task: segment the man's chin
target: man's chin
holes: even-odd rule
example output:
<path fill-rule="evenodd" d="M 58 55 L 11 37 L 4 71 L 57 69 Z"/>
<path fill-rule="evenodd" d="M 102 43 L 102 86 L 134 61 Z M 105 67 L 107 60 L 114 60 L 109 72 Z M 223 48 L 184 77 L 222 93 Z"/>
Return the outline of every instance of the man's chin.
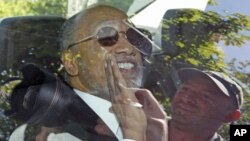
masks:
<path fill-rule="evenodd" d="M 137 79 L 130 79 L 132 78 L 128 79 L 124 78 L 126 79 L 127 86 L 130 88 L 137 88 L 141 87 L 141 83 L 142 84 L 141 80 Z"/>

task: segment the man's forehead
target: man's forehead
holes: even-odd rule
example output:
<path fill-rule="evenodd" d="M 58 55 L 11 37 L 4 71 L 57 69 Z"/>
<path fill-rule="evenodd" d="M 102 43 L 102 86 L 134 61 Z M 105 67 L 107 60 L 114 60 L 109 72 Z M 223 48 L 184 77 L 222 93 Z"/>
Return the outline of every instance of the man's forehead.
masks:
<path fill-rule="evenodd" d="M 113 19 L 111 20 L 103 20 L 97 23 L 96 22 L 96 27 L 99 28 L 109 26 L 117 28 L 123 28 L 127 27 L 132 26 L 132 22 L 131 24 L 127 19 L 116 19 L 118 20 Z"/>
<path fill-rule="evenodd" d="M 102 26 L 120 26 L 125 25 L 123 21 L 128 21 L 126 15 L 119 15 L 113 14 L 113 16 L 109 14 L 110 15 L 94 15 L 86 13 L 87 14 L 82 15 L 77 18 L 76 27 L 79 31 L 79 29 L 82 30 L 80 29 L 87 31 L 93 32 L 93 28 L 95 30 L 97 27 Z"/>
<path fill-rule="evenodd" d="M 91 9 L 87 9 L 87 10 L 82 12 L 81 14 L 80 12 L 78 19 L 81 21 L 90 21 L 90 23 L 97 22 L 103 20 L 122 19 L 127 18 L 127 15 L 123 12 L 119 10 L 112 7 L 101 6 L 97 6 L 97 7 Z"/>
<path fill-rule="evenodd" d="M 97 32 L 103 27 L 113 27 L 118 30 L 121 31 L 125 31 L 130 27 L 134 25 L 129 21 L 129 20 L 125 18 L 121 19 L 116 19 L 112 18 L 114 19 L 100 19 L 95 21 L 90 24 L 87 24 L 90 26 L 86 26 L 85 27 L 86 23 L 79 24 L 77 30 L 79 31 L 83 30 L 85 31 L 81 33 L 81 37 L 83 33 L 88 34 L 93 34 L 93 32 Z"/>
<path fill-rule="evenodd" d="M 219 96 L 217 95 L 219 94 L 224 97 L 224 96 L 226 97 L 223 93 L 222 95 L 222 91 L 218 88 L 214 82 L 206 78 L 200 77 L 198 78 L 196 78 L 190 79 L 184 82 L 183 85 L 185 85 L 192 86 L 193 88 L 209 92 L 210 93 L 213 95 Z"/>

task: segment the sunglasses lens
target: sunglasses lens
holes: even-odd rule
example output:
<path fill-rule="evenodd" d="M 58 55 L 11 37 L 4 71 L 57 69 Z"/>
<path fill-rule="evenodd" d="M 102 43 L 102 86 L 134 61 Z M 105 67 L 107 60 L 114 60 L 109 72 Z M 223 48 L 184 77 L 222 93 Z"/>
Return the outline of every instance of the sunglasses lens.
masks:
<path fill-rule="evenodd" d="M 117 30 L 112 27 L 104 27 L 99 30 L 97 36 L 98 34 L 98 42 L 103 46 L 111 46 L 115 44 L 116 44 L 116 41 L 117 43 L 119 37 L 117 36 L 119 36 Z"/>
<path fill-rule="evenodd" d="M 142 35 L 132 28 L 129 28 L 126 33 L 127 38 L 129 42 L 133 45 L 145 55 L 150 55 L 152 51 L 152 44 Z M 142 29 L 137 29 L 140 31 L 144 34 L 150 38 L 150 33 Z"/>

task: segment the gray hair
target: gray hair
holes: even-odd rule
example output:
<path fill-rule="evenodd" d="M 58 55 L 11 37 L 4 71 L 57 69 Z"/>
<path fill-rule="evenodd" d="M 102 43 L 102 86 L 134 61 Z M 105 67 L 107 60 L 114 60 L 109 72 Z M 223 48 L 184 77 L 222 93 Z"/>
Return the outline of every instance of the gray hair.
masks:
<path fill-rule="evenodd" d="M 79 12 L 81 13 L 78 13 L 68 19 L 63 25 L 60 32 L 59 43 L 60 41 L 60 51 L 62 51 L 67 50 L 68 46 L 76 41 L 74 34 L 74 32 L 78 29 L 75 29 L 75 25 L 77 24 L 78 20 L 84 12 Z"/>

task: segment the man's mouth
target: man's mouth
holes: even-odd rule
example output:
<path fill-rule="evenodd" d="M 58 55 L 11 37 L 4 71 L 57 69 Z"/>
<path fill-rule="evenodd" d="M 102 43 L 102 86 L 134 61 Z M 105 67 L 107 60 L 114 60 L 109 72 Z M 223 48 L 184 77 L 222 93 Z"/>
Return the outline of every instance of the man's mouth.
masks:
<path fill-rule="evenodd" d="M 141 79 L 140 77 L 141 73 L 140 66 L 141 68 L 140 64 L 134 57 L 130 56 L 126 56 L 120 55 L 115 58 L 116 60 L 117 65 L 120 71 L 124 78 L 128 81 L 133 81 L 138 79 L 136 78 Z"/>
<path fill-rule="evenodd" d="M 118 66 L 121 71 L 123 69 L 128 70 L 132 70 L 135 66 L 133 63 L 129 62 L 122 62 L 118 63 Z"/>
<path fill-rule="evenodd" d="M 118 62 L 117 65 L 118 63 L 118 67 L 122 74 L 127 76 L 128 74 L 130 76 L 135 73 L 136 69 L 135 70 L 136 66 L 135 68 L 136 65 L 134 63 L 130 62 Z"/>
<path fill-rule="evenodd" d="M 184 112 L 193 113 L 197 112 L 196 111 L 195 107 L 188 104 L 180 104 L 176 107 L 178 107 L 178 109 Z"/>
<path fill-rule="evenodd" d="M 127 57 L 123 56 L 118 58 L 116 58 L 116 62 L 119 69 L 126 82 L 129 87 L 137 87 L 141 86 L 142 73 L 141 64 L 137 62 L 134 58 L 130 57 Z"/>

